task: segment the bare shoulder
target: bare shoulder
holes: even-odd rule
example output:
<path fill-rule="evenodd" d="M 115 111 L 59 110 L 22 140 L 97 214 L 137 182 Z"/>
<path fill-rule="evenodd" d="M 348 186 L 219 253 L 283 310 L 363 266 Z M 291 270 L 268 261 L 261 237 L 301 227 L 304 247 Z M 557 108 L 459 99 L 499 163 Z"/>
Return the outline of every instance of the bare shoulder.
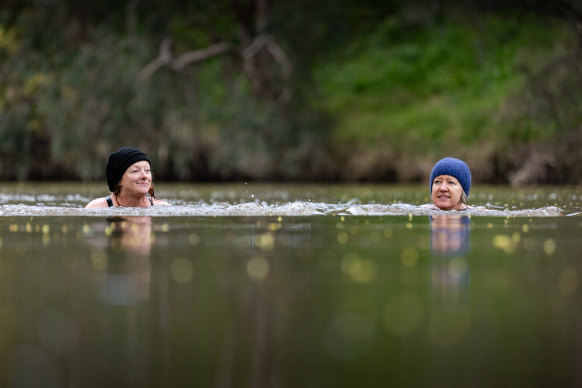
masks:
<path fill-rule="evenodd" d="M 106 197 L 102 197 L 104 198 L 99 198 L 92 201 L 88 203 L 85 207 L 86 208 L 95 208 L 108 207 L 107 200 L 106 202 Z"/>
<path fill-rule="evenodd" d="M 171 206 L 170 203 L 167 202 L 159 199 L 154 198 L 153 200 L 153 204 L 156 206 Z"/>

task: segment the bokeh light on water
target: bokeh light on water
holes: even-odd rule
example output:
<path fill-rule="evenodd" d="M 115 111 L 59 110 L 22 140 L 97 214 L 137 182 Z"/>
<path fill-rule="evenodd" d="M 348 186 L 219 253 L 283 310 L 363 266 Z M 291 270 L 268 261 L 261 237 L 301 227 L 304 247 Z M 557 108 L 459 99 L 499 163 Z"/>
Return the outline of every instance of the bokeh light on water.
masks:
<path fill-rule="evenodd" d="M 223 386 L 413 386 L 568 386 L 580 381 L 576 361 L 580 356 L 581 315 L 578 303 L 582 293 L 580 190 L 536 190 L 474 192 L 473 204 L 488 210 L 481 213 L 426 212 L 418 188 L 379 186 L 294 187 L 258 190 L 250 203 L 246 184 L 244 193 L 218 186 L 168 188 L 163 197 L 181 204 L 166 214 L 163 210 L 82 214 L 82 206 L 92 193 L 76 186 L 25 191 L 26 195 L 2 187 L 0 235 L 0 387 Z"/>

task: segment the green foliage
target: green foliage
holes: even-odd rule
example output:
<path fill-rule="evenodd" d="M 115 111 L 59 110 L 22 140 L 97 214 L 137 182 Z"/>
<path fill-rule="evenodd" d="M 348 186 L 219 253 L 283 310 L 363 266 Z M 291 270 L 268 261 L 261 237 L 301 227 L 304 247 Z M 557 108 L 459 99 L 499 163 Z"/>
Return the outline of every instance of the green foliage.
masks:
<path fill-rule="evenodd" d="M 433 161 L 446 153 L 465 158 L 475 167 L 475 177 L 489 180 L 502 168 L 519 168 L 517 158 L 505 157 L 517 146 L 519 158 L 528 150 L 554 144 L 550 152 L 575 154 L 574 148 L 562 149 L 559 143 L 580 144 L 582 74 L 570 29 L 537 11 L 539 3 L 524 0 L 508 6 L 486 6 L 475 0 L 475 12 L 442 1 L 433 9 L 426 2 L 328 1 L 269 2 L 264 22 L 259 22 L 257 1 L 166 0 L 76 2 L 67 0 L 0 8 L 0 179 L 66 179 L 101 180 L 106 156 L 121 145 L 133 145 L 149 153 L 159 178 L 183 180 L 216 179 L 296 180 L 303 179 L 390 179 L 419 180 Z M 148 78 L 139 73 L 159 55 L 159 44 L 164 36 L 172 37 L 172 53 L 175 57 L 222 41 L 233 45 L 233 52 L 176 71 L 164 66 Z M 245 70 L 243 50 L 259 32 L 274 37 L 294 68 L 291 79 L 281 77 L 280 63 L 265 51 L 255 56 L 256 72 L 266 84 L 258 87 Z M 564 170 L 571 171 L 580 158 L 572 156 Z M 288 101 L 280 98 L 283 88 L 290 92 Z"/>
<path fill-rule="evenodd" d="M 338 118 L 336 129 L 336 147 L 348 150 L 357 144 L 371 151 L 381 145 L 398 158 L 424 169 L 423 160 L 449 154 L 460 155 L 470 160 L 472 152 L 489 152 L 478 148 L 492 138 L 500 145 L 523 141 L 546 141 L 545 133 L 552 133 L 558 118 L 545 114 L 546 120 L 528 121 L 527 138 L 517 139 L 514 127 L 516 116 L 503 114 L 503 109 L 529 82 L 522 69 L 527 66 L 529 71 L 537 71 L 550 61 L 563 55 L 564 51 L 555 49 L 555 41 L 565 41 L 564 29 L 529 18 L 518 18 L 491 15 L 480 19 L 478 25 L 462 22 L 445 21 L 428 24 L 406 24 L 396 16 L 387 18 L 373 33 L 356 38 L 334 61 L 321 61 L 316 70 L 316 78 L 323 91 L 323 98 L 319 100 L 319 107 Z M 534 100 L 547 109 L 556 104 L 543 103 L 544 99 L 530 92 L 531 102 L 523 105 L 531 108 Z M 560 101 L 561 93 L 557 85 L 552 87 L 554 102 Z M 579 117 L 571 111 L 581 109 L 572 107 L 565 117 Z M 524 111 L 516 115 L 524 121 Z"/>

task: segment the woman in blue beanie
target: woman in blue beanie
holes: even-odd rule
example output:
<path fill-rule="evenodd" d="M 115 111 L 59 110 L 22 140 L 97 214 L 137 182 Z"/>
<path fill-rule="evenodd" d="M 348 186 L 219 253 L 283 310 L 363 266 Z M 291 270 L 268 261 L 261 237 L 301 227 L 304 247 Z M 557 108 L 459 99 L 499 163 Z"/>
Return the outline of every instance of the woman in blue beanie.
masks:
<path fill-rule="evenodd" d="M 467 201 L 471 184 L 471 174 L 469 168 L 466 163 L 459 159 L 448 157 L 437 162 L 434 166 L 431 173 L 430 180 L 431 197 L 435 206 L 442 210 L 463 210 L 468 208 Z"/>
<path fill-rule="evenodd" d="M 150 162 L 146 154 L 137 149 L 129 147 L 123 147 L 109 155 L 108 162 L 106 166 L 106 178 L 111 194 L 106 197 L 96 199 L 87 204 L 85 208 L 110 207 L 145 207 L 170 204 L 155 197 Z"/>

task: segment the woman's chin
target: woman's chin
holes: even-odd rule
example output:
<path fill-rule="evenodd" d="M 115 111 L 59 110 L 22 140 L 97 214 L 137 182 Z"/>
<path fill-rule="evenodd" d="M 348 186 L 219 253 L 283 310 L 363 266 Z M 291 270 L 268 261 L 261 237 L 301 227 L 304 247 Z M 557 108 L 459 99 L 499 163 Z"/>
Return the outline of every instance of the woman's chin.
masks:
<path fill-rule="evenodd" d="M 136 193 L 142 194 L 144 195 L 148 194 L 150 188 L 149 184 L 148 186 L 139 186 L 135 188 Z"/>
<path fill-rule="evenodd" d="M 448 203 L 446 204 L 439 203 L 435 203 L 435 207 L 436 206 L 441 210 L 445 211 L 452 210 L 462 210 L 466 209 L 466 206 L 463 205 L 463 203 L 453 204 Z"/>
<path fill-rule="evenodd" d="M 435 203 L 435 205 L 441 210 L 452 210 L 454 207 L 454 205 L 448 202 L 444 203 L 440 202 Z"/>

